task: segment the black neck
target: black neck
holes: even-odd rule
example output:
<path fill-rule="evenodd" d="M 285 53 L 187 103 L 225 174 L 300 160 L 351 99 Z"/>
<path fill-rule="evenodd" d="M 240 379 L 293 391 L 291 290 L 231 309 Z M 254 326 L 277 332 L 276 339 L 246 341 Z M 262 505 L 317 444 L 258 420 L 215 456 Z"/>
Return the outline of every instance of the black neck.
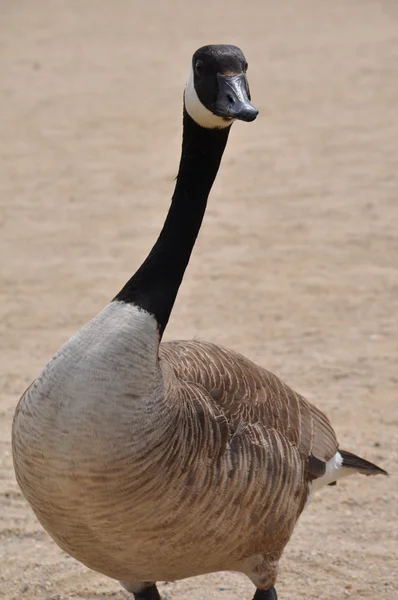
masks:
<path fill-rule="evenodd" d="M 144 309 L 155 316 L 161 336 L 167 324 L 173 305 L 201 225 L 209 194 L 217 173 L 228 138 L 230 127 L 222 129 L 205 129 L 195 123 L 184 108 L 182 152 L 176 184 L 170 208 L 162 230 L 157 241 L 143 264 L 114 299 L 128 303 L 132 303 Z"/>

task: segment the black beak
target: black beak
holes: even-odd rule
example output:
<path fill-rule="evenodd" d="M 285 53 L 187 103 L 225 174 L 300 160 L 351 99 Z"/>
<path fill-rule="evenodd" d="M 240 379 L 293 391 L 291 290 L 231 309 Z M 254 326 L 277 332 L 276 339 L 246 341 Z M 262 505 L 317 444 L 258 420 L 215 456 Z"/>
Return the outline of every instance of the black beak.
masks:
<path fill-rule="evenodd" d="M 217 76 L 219 91 L 217 99 L 212 108 L 212 112 L 218 116 L 225 118 L 227 120 L 232 119 L 236 119 L 248 122 L 254 121 L 258 114 L 258 110 L 250 103 L 250 94 L 246 76 L 243 72 L 242 74 L 230 76 L 219 74 Z"/>

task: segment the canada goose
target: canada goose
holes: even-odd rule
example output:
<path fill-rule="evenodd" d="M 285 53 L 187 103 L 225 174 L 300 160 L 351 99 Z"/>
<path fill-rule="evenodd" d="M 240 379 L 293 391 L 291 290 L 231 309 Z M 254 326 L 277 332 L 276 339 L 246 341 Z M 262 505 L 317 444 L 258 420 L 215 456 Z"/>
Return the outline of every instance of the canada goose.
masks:
<path fill-rule="evenodd" d="M 357 471 L 367 475 L 385 473 L 381 468 L 338 448 L 335 434 L 325 415 L 272 374 L 237 353 L 214 344 L 197 341 L 160 342 L 166 326 L 205 211 L 207 200 L 234 120 L 253 121 L 258 113 L 250 101 L 245 58 L 236 46 L 219 45 L 200 48 L 194 55 L 184 97 L 182 156 L 171 206 L 158 240 L 141 267 L 106 308 L 62 346 L 21 398 L 13 422 L 13 460 L 18 483 L 40 522 L 61 548 L 89 567 L 117 580 L 139 600 L 160 600 L 155 581 L 174 580 L 221 570 L 234 570 L 246 574 L 256 586 L 255 600 L 276 600 L 275 583 L 279 558 L 311 493 L 323 485 L 335 483 L 340 477 Z"/>

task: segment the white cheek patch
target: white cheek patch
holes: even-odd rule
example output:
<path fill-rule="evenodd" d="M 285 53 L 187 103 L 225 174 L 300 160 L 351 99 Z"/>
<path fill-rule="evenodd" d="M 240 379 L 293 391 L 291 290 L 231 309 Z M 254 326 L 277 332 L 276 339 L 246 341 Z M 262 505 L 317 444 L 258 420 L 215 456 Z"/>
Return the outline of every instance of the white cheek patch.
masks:
<path fill-rule="evenodd" d="M 227 121 L 220 117 L 214 114 L 203 105 L 199 99 L 194 86 L 194 78 L 193 69 L 191 68 L 185 89 L 184 97 L 186 110 L 192 119 L 199 125 L 205 128 L 223 128 L 228 127 L 232 123 L 234 119 Z"/>

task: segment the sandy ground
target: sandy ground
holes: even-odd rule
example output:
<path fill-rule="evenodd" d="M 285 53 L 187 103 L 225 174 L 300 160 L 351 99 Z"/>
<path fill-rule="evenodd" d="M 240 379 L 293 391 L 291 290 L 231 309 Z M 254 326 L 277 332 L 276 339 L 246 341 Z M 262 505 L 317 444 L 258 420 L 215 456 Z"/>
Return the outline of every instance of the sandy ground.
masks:
<path fill-rule="evenodd" d="M 240 44 L 248 57 L 252 95 L 262 114 L 256 123 L 235 125 L 198 243 L 168 329 L 166 338 L 198 336 L 236 348 L 275 372 L 327 412 L 335 426 L 342 446 L 377 462 L 391 472 L 392 477 L 372 479 L 356 476 L 322 492 L 305 512 L 282 560 L 278 587 L 281 600 L 398 599 L 398 450 L 398 6 L 396 0 L 269 0 L 177 2 L 0 0 L 1 385 L 0 417 L 0 598 L 43 600 L 128 598 L 117 583 L 87 570 L 58 549 L 40 527 L 15 484 L 10 449 L 11 420 L 19 396 L 61 344 L 106 304 L 143 259 L 158 232 L 167 209 L 179 158 L 182 90 L 193 50 L 207 42 Z M 250 582 L 240 575 L 224 573 L 160 586 L 170 600 L 249 600 L 253 591 Z"/>

